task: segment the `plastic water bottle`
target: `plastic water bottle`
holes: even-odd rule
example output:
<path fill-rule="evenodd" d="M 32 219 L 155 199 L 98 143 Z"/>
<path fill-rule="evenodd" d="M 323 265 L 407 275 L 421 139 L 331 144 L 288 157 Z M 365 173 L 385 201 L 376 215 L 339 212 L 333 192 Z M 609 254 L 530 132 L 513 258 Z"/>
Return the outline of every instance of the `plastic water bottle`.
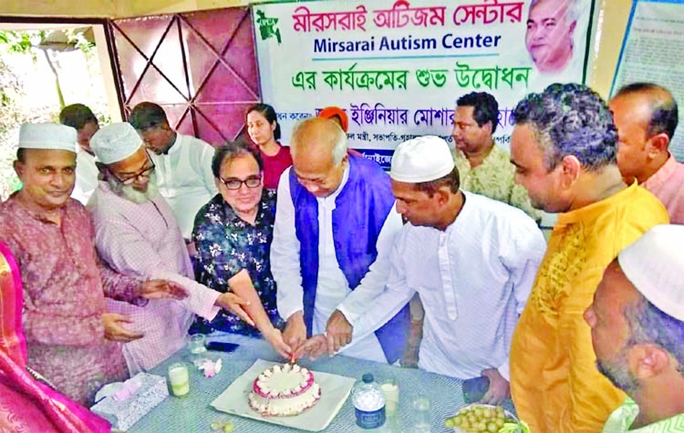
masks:
<path fill-rule="evenodd" d="M 386 421 L 385 408 L 385 396 L 379 384 L 375 382 L 372 374 L 367 373 L 362 376 L 362 380 L 355 385 L 352 391 L 352 402 L 355 409 L 356 423 L 360 430 L 364 432 L 375 432 L 384 431 L 383 427 Z"/>

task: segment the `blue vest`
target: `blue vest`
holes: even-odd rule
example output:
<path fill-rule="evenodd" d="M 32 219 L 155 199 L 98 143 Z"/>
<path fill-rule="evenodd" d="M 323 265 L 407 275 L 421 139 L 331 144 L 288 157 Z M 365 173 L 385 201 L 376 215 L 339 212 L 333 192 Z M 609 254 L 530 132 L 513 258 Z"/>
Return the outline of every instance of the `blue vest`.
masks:
<path fill-rule="evenodd" d="M 335 200 L 336 206 L 332 213 L 333 238 L 338 262 L 351 290 L 355 289 L 366 274 L 377 256 L 376 243 L 385 221 L 394 204 L 389 176 L 374 162 L 364 158 L 349 155 L 349 179 Z M 294 170 L 290 170 L 289 178 L 291 195 L 295 210 L 295 224 L 296 234 L 300 244 L 300 266 L 302 275 L 304 319 L 310 337 L 312 329 L 318 274 L 319 256 L 318 252 L 319 241 L 318 203 L 315 196 L 307 191 L 297 180 Z M 394 317 L 375 332 L 386 357 L 391 364 L 401 358 L 408 336 L 410 321 L 410 315 L 408 304 Z"/>

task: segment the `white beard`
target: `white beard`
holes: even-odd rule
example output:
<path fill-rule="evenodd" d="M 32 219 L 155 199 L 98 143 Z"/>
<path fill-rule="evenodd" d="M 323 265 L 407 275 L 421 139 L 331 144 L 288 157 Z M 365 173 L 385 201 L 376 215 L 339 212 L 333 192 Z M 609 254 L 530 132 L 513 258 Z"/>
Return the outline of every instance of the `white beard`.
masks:
<path fill-rule="evenodd" d="M 146 191 L 144 192 L 137 190 L 131 185 L 125 185 L 112 176 L 108 177 L 108 183 L 113 192 L 117 195 L 137 204 L 143 204 L 157 196 L 158 192 L 156 173 L 153 172 L 150 177 Z"/>

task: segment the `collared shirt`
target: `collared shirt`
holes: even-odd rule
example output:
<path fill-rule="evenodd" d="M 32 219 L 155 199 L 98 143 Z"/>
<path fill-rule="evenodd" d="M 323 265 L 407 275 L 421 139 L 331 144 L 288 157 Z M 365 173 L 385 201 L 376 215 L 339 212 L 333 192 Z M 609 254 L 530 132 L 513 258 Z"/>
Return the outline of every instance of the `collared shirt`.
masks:
<path fill-rule="evenodd" d="M 273 234 L 273 226 L 275 215 L 275 195 L 273 191 L 264 190 L 259 206 L 254 225 L 247 223 L 240 218 L 219 194 L 201 208 L 196 217 L 192 237 L 198 253 L 195 269 L 198 281 L 213 289 L 223 293 L 230 291 L 229 280 L 245 268 L 272 324 L 277 328 L 282 328 L 283 323 L 278 314 L 276 303 L 276 286 L 271 273 L 269 253 Z M 222 310 L 213 321 L 202 321 L 202 326 L 229 332 L 255 336 L 260 336 L 260 330 L 248 324 L 231 312 Z"/>
<path fill-rule="evenodd" d="M 515 167 L 510 161 L 510 156 L 507 152 L 495 145 L 479 167 L 471 168 L 470 163 L 460 150 L 455 149 L 455 162 L 460 175 L 462 190 L 480 194 L 495 200 L 501 201 L 522 210 L 538 222 L 541 218 L 541 213 L 532 207 L 528 194 L 524 187 L 514 182 Z"/>
<path fill-rule="evenodd" d="M 430 227 L 418 227 L 407 223 L 394 245 L 391 257 L 391 270 L 386 290 L 372 302 L 373 308 L 354 324 L 354 339 L 361 338 L 387 321 L 418 293 L 425 311 L 423 335 L 419 355 L 419 367 L 431 372 L 464 379 L 480 376 L 482 369 L 498 368 L 503 377 L 508 378 L 508 355 L 514 328 L 526 302 L 546 246 L 542 233 L 531 218 L 515 208 L 476 194 L 465 192 L 465 203 L 455 221 L 443 231 Z"/>
<path fill-rule="evenodd" d="M 378 255 L 359 285 L 352 291 L 346 278 L 339 265 L 334 248 L 332 221 L 332 213 L 335 208 L 335 200 L 348 180 L 349 166 L 345 170 L 342 182 L 334 193 L 324 198 L 317 198 L 319 221 L 319 266 L 312 334 L 324 333 L 330 315 L 338 308 L 351 323 L 364 312 L 369 304 L 384 288 L 389 272 L 389 255 L 392 243 L 402 226 L 401 216 L 392 208 L 380 232 L 376 246 Z M 282 174 L 278 187 L 275 228 L 271 253 L 272 271 L 278 285 L 278 308 L 283 318 L 287 320 L 294 312 L 303 311 L 303 293 L 299 254 L 300 245 L 295 231 L 295 210 L 291 195 L 288 169 Z M 376 336 L 370 333 L 366 338 L 354 345 L 344 349 L 342 353 L 346 355 L 381 362 L 388 362 Z"/>
<path fill-rule="evenodd" d="M 26 208 L 14 196 L 0 204 L 0 237 L 11 249 L 20 267 L 24 294 L 23 326 L 28 348 L 28 365 L 46 377 L 62 393 L 83 404 L 91 403 L 95 393 L 105 383 L 126 378 L 125 365 L 120 346 L 104 339 L 102 315 L 105 311 L 105 295 L 122 300 L 138 301 L 137 290 L 140 280 L 117 274 L 99 261 L 93 241 L 94 231 L 90 215 L 80 203 L 70 199 L 61 211 L 61 225 L 56 225 Z"/>
<path fill-rule="evenodd" d="M 622 249 L 637 239 L 650 228 L 669 221 L 666 210 L 653 194 L 635 184 L 607 198 L 576 210 L 561 214 L 552 232 L 546 254 L 540 268 L 532 293 L 515 331 L 511 351 L 511 389 L 516 409 L 520 418 L 528 423 L 533 432 L 575 433 L 593 433 L 599 431 L 612 411 L 624 401 L 625 395 L 611 384 L 596 368 L 590 329 L 583 317 L 606 268 Z"/>
<path fill-rule="evenodd" d="M 677 162 L 671 154 L 669 159 L 657 172 L 644 182 L 642 186 L 653 193 L 667 208 L 671 223 L 676 224 L 684 224 L 684 164 Z"/>
<path fill-rule="evenodd" d="M 98 176 L 99 172 L 95 163 L 95 156 L 88 153 L 79 146 L 78 149 L 76 161 L 76 179 L 74 189 L 71 195 L 71 197 L 79 201 L 85 206 L 96 188 L 98 184 Z"/>
<path fill-rule="evenodd" d="M 152 159 L 156 166 L 156 171 L 158 178 L 159 191 L 169 204 L 181 229 L 181 233 L 185 239 L 190 239 L 193 227 L 194 219 L 199 209 L 218 193 L 211 167 L 211 163 L 215 150 L 211 145 L 195 137 L 177 134 L 175 142 L 169 150 L 167 154 L 159 155 L 151 153 Z"/>
<path fill-rule="evenodd" d="M 614 411 L 611 415 L 603 428 L 602 433 L 684 433 L 684 413 L 672 417 L 637 429 L 631 429 L 632 424 L 639 414 L 639 408 L 635 401 L 627 397 L 624 404 Z"/>
<path fill-rule="evenodd" d="M 142 307 L 108 299 L 107 306 L 109 311 L 127 315 L 133 323 L 126 326 L 131 330 L 144 333 L 144 337 L 124 344 L 123 349 L 129 370 L 132 375 L 153 368 L 185 345 L 189 328 L 194 318 L 193 312 L 211 320 L 220 309 L 213 305 L 220 294 L 194 281 L 191 262 L 177 223 L 170 208 L 162 196 L 158 195 L 145 203 L 137 204 L 114 193 L 106 182 L 101 181 L 88 207 L 92 214 L 95 227 L 95 241 L 99 254 L 110 267 L 121 274 L 145 278 L 158 278 L 174 281 L 187 290 L 189 296 L 182 300 L 152 300 Z"/>

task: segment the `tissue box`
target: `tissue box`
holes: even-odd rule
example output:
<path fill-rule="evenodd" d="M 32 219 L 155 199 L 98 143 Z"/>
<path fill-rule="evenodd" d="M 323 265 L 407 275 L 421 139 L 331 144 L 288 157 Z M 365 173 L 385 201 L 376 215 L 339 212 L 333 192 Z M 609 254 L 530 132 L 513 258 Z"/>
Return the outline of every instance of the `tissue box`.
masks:
<path fill-rule="evenodd" d="M 129 428 L 161 402 L 169 395 L 166 378 L 161 376 L 144 373 L 140 373 L 130 380 L 140 380 L 141 386 L 133 395 L 122 401 L 116 401 L 113 395 L 108 396 L 90 408 L 91 410 L 109 421 L 114 429 L 125 431 Z"/>

